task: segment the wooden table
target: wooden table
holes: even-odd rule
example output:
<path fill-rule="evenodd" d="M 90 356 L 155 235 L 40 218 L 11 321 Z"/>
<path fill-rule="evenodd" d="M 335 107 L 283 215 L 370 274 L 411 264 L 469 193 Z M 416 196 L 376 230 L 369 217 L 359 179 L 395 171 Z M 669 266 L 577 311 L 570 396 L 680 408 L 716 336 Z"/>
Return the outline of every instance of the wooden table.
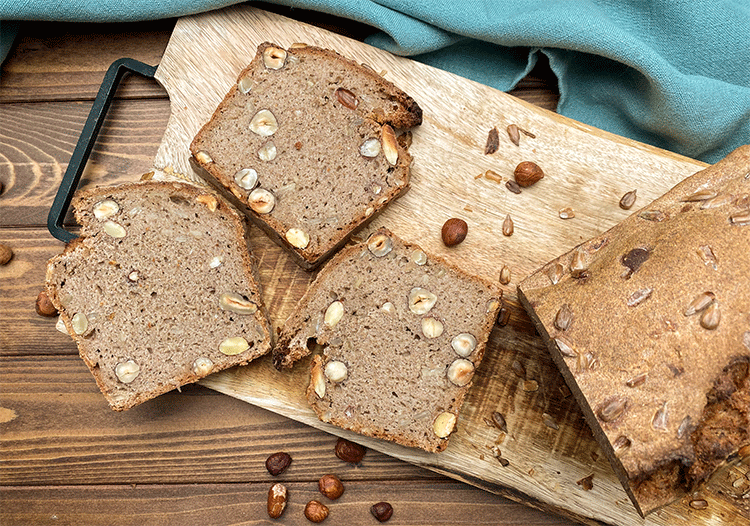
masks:
<path fill-rule="evenodd" d="M 33 305 L 43 285 L 46 261 L 64 247 L 46 231 L 47 213 L 106 69 L 116 59 L 126 56 L 154 65 L 159 63 L 175 23 L 175 20 L 116 25 L 25 23 L 13 50 L 2 68 L 0 83 L 0 242 L 11 247 L 15 254 L 9 265 L 0 267 L 0 486 L 0 524 L 156 524 L 195 525 L 272 523 L 266 513 L 267 491 L 277 479 L 289 486 L 290 504 L 280 523 L 309 524 L 302 514 L 306 502 L 317 497 L 331 506 L 328 524 L 377 524 L 369 512 L 371 504 L 385 499 L 396 509 L 389 524 L 495 524 L 568 525 L 574 522 L 509 500 L 370 450 L 359 465 L 346 464 L 333 455 L 336 437 L 200 386 L 189 386 L 121 414 L 110 411 L 69 337 L 54 330 L 56 318 L 39 317 Z M 122 83 L 87 168 L 81 186 L 125 181 L 149 170 L 169 116 L 169 99 L 157 83 L 132 76 Z M 555 80 L 546 63 L 542 63 L 511 93 L 546 109 L 555 109 L 558 97 Z M 340 19 L 310 12 L 268 7 L 288 16 L 361 39 L 372 29 Z M 328 473 L 337 473 L 347 488 L 342 498 L 330 503 L 317 492 L 317 479 Z M 288 451 L 294 460 L 289 470 L 278 478 L 270 477 L 264 466 L 265 458 L 277 451 Z M 273 244 L 263 250 L 278 250 Z"/>

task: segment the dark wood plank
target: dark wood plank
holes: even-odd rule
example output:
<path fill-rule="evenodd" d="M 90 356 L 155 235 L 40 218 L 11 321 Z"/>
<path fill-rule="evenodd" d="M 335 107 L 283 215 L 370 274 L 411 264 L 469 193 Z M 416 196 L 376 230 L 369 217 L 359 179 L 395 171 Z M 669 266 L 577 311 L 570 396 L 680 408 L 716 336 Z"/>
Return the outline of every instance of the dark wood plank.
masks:
<path fill-rule="evenodd" d="M 359 465 L 344 463 L 333 454 L 336 437 L 199 386 L 187 386 L 123 412 L 115 412 L 109 408 L 84 363 L 74 356 L 21 356 L 0 358 L 0 390 L 3 394 L 1 408 L 3 462 L 0 466 L 0 485 L 63 485 L 72 482 L 91 485 L 112 484 L 236 483 L 271 480 L 263 464 L 269 455 L 280 450 L 288 451 L 294 459 L 283 478 L 287 480 L 315 480 L 329 471 L 351 480 L 380 480 L 443 479 L 440 475 L 370 450 Z"/>
<path fill-rule="evenodd" d="M 0 227 L 17 226 L 46 225 L 48 212 L 91 108 L 91 102 L 61 102 L 32 104 L 0 104 L 0 129 L 7 130 L 0 139 L 0 180 L 5 188 L 0 198 Z M 143 101 L 115 100 L 103 125 L 79 186 L 113 184 L 134 180 L 151 169 L 169 117 L 169 102 L 166 98 Z"/>
<path fill-rule="evenodd" d="M 514 504 L 502 498 L 459 483 L 444 481 L 424 481 L 412 482 L 390 481 L 375 483 L 352 481 L 342 477 L 346 491 L 337 501 L 331 501 L 320 495 L 314 481 L 288 483 L 289 499 L 287 508 L 279 521 L 270 521 L 266 511 L 267 492 L 273 482 L 269 476 L 267 481 L 249 484 L 148 485 L 32 487 L 11 487 L 2 489 L 3 508 L 0 512 L 0 520 L 3 524 L 68 525 L 92 526 L 116 523 L 120 525 L 195 525 L 260 524 L 311 525 L 302 513 L 308 500 L 318 499 L 329 507 L 330 512 L 325 524 L 378 524 L 368 511 L 375 502 L 386 501 L 392 504 L 394 511 L 388 525 L 446 525 L 466 524 L 469 517 L 472 524 L 547 526 L 561 526 L 573 524 L 568 520 Z"/>

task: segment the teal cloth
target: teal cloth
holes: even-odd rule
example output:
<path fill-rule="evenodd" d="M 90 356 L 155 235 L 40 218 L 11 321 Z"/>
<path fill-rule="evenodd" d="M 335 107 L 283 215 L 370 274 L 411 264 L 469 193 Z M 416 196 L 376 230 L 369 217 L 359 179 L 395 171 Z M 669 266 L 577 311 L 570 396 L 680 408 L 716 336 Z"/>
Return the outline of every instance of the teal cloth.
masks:
<path fill-rule="evenodd" d="M 454 0 L 275 0 L 279 4 L 325 12 L 363 22 L 377 28 L 368 43 L 507 91 L 529 72 L 541 53 L 547 56 L 560 88 L 559 113 L 590 125 L 704 161 L 715 162 L 740 145 L 750 143 L 750 0 L 507 0 L 458 2 Z M 138 0 L 111 2 L 96 0 L 0 0 L 0 59 L 5 56 L 13 36 L 12 21 L 41 20 L 113 22 L 153 19 L 201 12 L 235 3 L 231 0 Z"/>

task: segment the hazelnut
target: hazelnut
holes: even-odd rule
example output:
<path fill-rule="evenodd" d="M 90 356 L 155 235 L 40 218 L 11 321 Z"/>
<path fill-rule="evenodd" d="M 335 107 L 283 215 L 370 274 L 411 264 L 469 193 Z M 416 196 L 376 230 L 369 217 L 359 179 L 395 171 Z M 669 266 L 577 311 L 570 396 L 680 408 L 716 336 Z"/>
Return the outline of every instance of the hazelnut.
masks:
<path fill-rule="evenodd" d="M 121 225 L 113 221 L 109 220 L 103 224 L 103 230 L 109 235 L 114 238 L 122 238 L 126 236 L 126 232 L 125 228 Z"/>
<path fill-rule="evenodd" d="M 466 386 L 471 380 L 474 374 L 475 367 L 472 361 L 462 358 L 454 360 L 447 370 L 447 377 L 450 382 L 460 387 Z"/>
<path fill-rule="evenodd" d="M 396 165 L 398 160 L 398 155 L 397 142 L 394 130 L 390 125 L 386 124 L 382 128 L 381 136 L 383 153 L 388 163 L 392 165 Z"/>
<path fill-rule="evenodd" d="M 329 513 L 329 509 L 324 505 L 318 501 L 314 500 L 308 502 L 304 510 L 304 514 L 307 519 L 315 523 L 319 523 L 326 519 Z"/>
<path fill-rule="evenodd" d="M 209 194 L 202 194 L 196 197 L 196 202 L 204 205 L 212 212 L 216 212 L 218 205 L 218 200 L 213 196 Z"/>
<path fill-rule="evenodd" d="M 468 225 L 464 220 L 456 218 L 451 218 L 444 223 L 441 231 L 443 243 L 447 246 L 454 246 L 462 242 L 466 237 L 468 230 Z"/>
<path fill-rule="evenodd" d="M 384 522 L 388 521 L 391 517 L 393 512 L 393 508 L 389 503 L 385 502 L 378 502 L 372 506 L 370 510 L 373 516 L 380 522 Z"/>
<path fill-rule="evenodd" d="M 52 317 L 58 314 L 57 310 L 52 303 L 45 291 L 41 291 L 38 296 L 36 300 L 35 308 L 38 315 L 46 317 Z"/>
<path fill-rule="evenodd" d="M 228 356 L 232 356 L 240 354 L 249 349 L 249 343 L 242 337 L 230 337 L 225 339 L 220 343 L 219 348 L 221 353 Z"/>
<path fill-rule="evenodd" d="M 457 418 L 455 414 L 448 412 L 441 412 L 436 418 L 433 423 L 433 432 L 440 438 L 446 438 L 452 433 L 456 423 Z"/>
<path fill-rule="evenodd" d="M 267 510 L 270 517 L 275 519 L 281 516 L 286 506 L 287 500 L 287 487 L 279 483 L 275 483 L 269 490 L 267 504 Z"/>
<path fill-rule="evenodd" d="M 5 265 L 12 259 L 13 253 L 11 248 L 4 244 L 0 243 L 0 265 Z"/>
<path fill-rule="evenodd" d="M 424 336 L 431 339 L 441 336 L 444 330 L 444 326 L 442 322 L 435 318 L 431 317 L 427 317 L 422 319 L 421 325 Z"/>
<path fill-rule="evenodd" d="M 477 345 L 476 337 L 469 333 L 460 333 L 453 338 L 451 342 L 451 346 L 458 355 L 462 357 L 467 357 L 473 352 Z"/>
<path fill-rule="evenodd" d="M 206 376 L 212 372 L 214 364 L 209 357 L 200 356 L 195 359 L 192 365 L 192 369 L 193 373 L 201 377 Z"/>
<path fill-rule="evenodd" d="M 140 367 L 137 363 L 132 360 L 127 361 L 118 363 L 115 368 L 115 372 L 117 377 L 120 382 L 127 384 L 133 382 L 140 372 Z"/>
<path fill-rule="evenodd" d="M 276 201 L 274 195 L 268 190 L 261 188 L 256 188 L 249 195 L 248 201 L 250 208 L 259 214 L 266 214 L 271 212 L 275 206 Z"/>
<path fill-rule="evenodd" d="M 514 178 L 518 185 L 522 187 L 527 187 L 534 184 L 544 177 L 544 173 L 538 165 L 529 161 L 523 161 L 516 166 L 514 173 Z"/>
<path fill-rule="evenodd" d="M 258 180 L 258 176 L 257 171 L 251 168 L 243 168 L 236 172 L 234 179 L 237 184 L 242 188 L 246 190 L 252 190 L 257 184 Z"/>
<path fill-rule="evenodd" d="M 294 247 L 300 249 L 305 249 L 309 245 L 310 241 L 310 236 L 303 230 L 299 228 L 291 228 L 285 233 L 285 237 L 289 244 Z"/>
<path fill-rule="evenodd" d="M 95 218 L 101 220 L 106 219 L 114 215 L 119 212 L 119 205 L 114 201 L 110 199 L 105 199 L 107 200 L 100 201 L 95 204 L 93 208 L 93 211 Z"/>
<path fill-rule="evenodd" d="M 336 444 L 334 452 L 337 457 L 346 462 L 358 464 L 363 458 L 366 452 L 366 448 L 365 447 L 342 438 L 339 438 Z"/>
<path fill-rule="evenodd" d="M 203 151 L 197 151 L 194 157 L 201 164 L 209 164 L 213 162 L 213 160 L 209 154 L 207 152 Z"/>
<path fill-rule="evenodd" d="M 332 500 L 338 499 L 344 493 L 344 487 L 340 479 L 335 475 L 329 474 L 319 478 L 318 485 L 319 491 L 325 496 Z"/>
<path fill-rule="evenodd" d="M 335 383 L 339 383 L 343 381 L 347 378 L 348 372 L 347 366 L 342 361 L 332 360 L 326 364 L 324 371 L 325 375 L 330 381 Z"/>
<path fill-rule="evenodd" d="M 277 452 L 268 457 L 265 463 L 265 467 L 272 476 L 277 476 L 286 470 L 292 462 L 291 456 L 285 452 Z"/>
<path fill-rule="evenodd" d="M 269 46 L 263 52 L 263 62 L 265 67 L 269 69 L 277 70 L 283 67 L 285 64 L 287 56 L 287 52 L 283 49 L 277 47 Z"/>
<path fill-rule="evenodd" d="M 411 289 L 408 298 L 408 307 L 411 312 L 418 315 L 423 315 L 430 311 L 437 301 L 437 296 L 433 293 L 423 288 L 416 287 Z"/>
<path fill-rule="evenodd" d="M 368 249 L 375 257 L 382 257 L 390 253 L 393 247 L 393 243 L 390 237 L 383 233 L 376 233 L 371 235 L 367 242 Z"/>
<path fill-rule="evenodd" d="M 270 110 L 262 109 L 255 114 L 250 123 L 249 128 L 252 132 L 262 137 L 267 137 L 273 135 L 278 129 L 278 124 L 274 115 Z"/>
<path fill-rule="evenodd" d="M 312 368 L 311 373 L 311 384 L 315 393 L 320 398 L 324 398 L 326 391 L 326 385 L 323 368 L 321 366 L 319 362 L 315 362 Z"/>
<path fill-rule="evenodd" d="M 344 312 L 344 307 L 342 302 L 337 300 L 331 303 L 328 307 L 325 312 L 324 319 L 324 323 L 326 326 L 333 327 L 343 318 Z"/>

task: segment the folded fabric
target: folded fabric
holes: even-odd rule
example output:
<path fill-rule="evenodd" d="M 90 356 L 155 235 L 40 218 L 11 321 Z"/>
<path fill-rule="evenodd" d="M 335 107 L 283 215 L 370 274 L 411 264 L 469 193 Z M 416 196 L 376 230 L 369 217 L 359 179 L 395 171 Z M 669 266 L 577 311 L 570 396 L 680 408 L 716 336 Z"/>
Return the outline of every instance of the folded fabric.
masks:
<path fill-rule="evenodd" d="M 617 134 L 709 162 L 717 161 L 737 146 L 750 142 L 750 0 L 574 0 L 555 2 L 536 0 L 457 2 L 450 0 L 274 0 L 278 4 L 320 11 L 363 22 L 380 30 L 366 40 L 370 44 L 458 74 L 507 92 L 532 69 L 540 53 L 546 55 L 560 85 L 558 113 Z M 0 54 L 7 43 L 6 28 L 10 20 L 129 21 L 177 16 L 210 10 L 234 3 L 230 0 L 161 1 L 137 0 L 115 4 L 90 0 L 0 0 Z"/>

